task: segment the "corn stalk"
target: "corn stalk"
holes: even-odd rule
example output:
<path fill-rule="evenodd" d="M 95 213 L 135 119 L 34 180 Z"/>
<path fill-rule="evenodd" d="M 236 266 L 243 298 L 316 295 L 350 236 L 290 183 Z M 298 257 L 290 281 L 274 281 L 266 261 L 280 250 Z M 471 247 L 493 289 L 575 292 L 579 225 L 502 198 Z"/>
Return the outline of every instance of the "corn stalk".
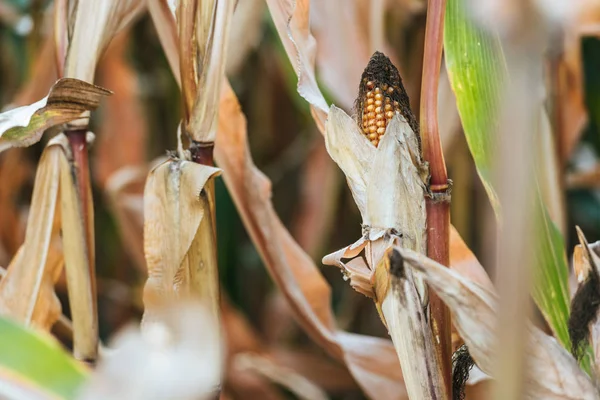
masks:
<path fill-rule="evenodd" d="M 215 319 L 219 320 L 219 282 L 218 277 L 214 179 L 221 171 L 213 166 L 213 152 L 218 116 L 218 108 L 221 85 L 224 77 L 229 27 L 234 5 L 232 0 L 199 1 L 195 0 L 179 0 L 172 9 L 163 1 L 150 1 L 150 9 L 167 54 L 173 54 L 173 44 L 178 43 L 179 67 L 177 72 L 180 77 L 184 114 L 178 135 L 178 155 L 155 169 L 149 174 L 144 195 L 145 212 L 144 239 L 149 278 L 144 291 L 145 312 L 143 322 L 146 328 L 161 321 L 156 317 L 162 307 L 185 298 L 194 298 L 206 303 Z M 212 385 L 217 388 L 214 394 L 218 398 L 220 391 L 220 378 Z M 177 67 L 176 59 L 170 57 L 172 68 Z M 186 150 L 183 144 L 186 139 L 189 145 Z M 164 240 L 165 231 L 170 238 Z"/>
<path fill-rule="evenodd" d="M 440 67 L 443 44 L 443 28 L 446 0 L 428 0 L 421 93 L 420 116 L 420 126 L 424 160 L 429 163 L 430 175 L 429 195 L 426 200 L 427 216 L 427 253 L 429 257 L 443 265 L 449 266 L 450 220 L 450 183 L 447 174 L 438 127 L 437 106 Z M 435 339 L 437 356 L 443 370 L 443 375 L 448 395 L 451 396 L 451 358 L 452 354 L 451 337 L 451 325 L 450 314 L 441 300 L 433 291 L 430 295 L 431 325 Z"/>

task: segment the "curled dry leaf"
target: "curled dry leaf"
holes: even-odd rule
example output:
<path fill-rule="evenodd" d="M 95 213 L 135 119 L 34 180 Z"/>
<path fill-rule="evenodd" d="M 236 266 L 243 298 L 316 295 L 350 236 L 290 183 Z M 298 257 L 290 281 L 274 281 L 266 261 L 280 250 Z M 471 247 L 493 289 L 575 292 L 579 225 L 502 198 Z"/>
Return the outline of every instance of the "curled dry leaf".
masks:
<path fill-rule="evenodd" d="M 178 37 L 177 28 L 175 21 L 174 10 L 169 5 L 167 0 L 147 0 L 148 8 L 162 46 L 174 77 L 177 82 L 179 87 L 181 87 L 180 64 L 178 49 Z"/>
<path fill-rule="evenodd" d="M 319 137 L 318 142 L 310 152 L 303 166 L 302 175 L 301 191 L 299 199 L 298 211 L 295 218 L 292 231 L 297 241 L 304 250 L 314 258 L 321 250 L 322 245 L 332 233 L 336 208 L 338 204 L 339 195 L 341 184 L 336 167 L 326 151 L 325 147 L 321 145 Z"/>
<path fill-rule="evenodd" d="M 148 280 L 144 289 L 144 298 L 145 310 L 143 320 L 145 326 L 157 322 L 159 308 L 178 299 L 195 298 L 206 302 L 212 312 L 217 316 L 219 304 L 219 293 L 216 257 L 216 245 L 214 241 L 214 222 L 213 217 L 214 199 L 209 195 L 212 179 L 220 173 L 219 169 L 183 160 L 169 160 L 156 167 L 149 173 L 144 193 L 144 248 L 148 271 Z"/>
<path fill-rule="evenodd" d="M 55 248 L 59 236 L 60 216 L 57 212 L 59 205 L 60 159 L 65 157 L 61 146 L 52 142 L 44 151 L 41 157 L 36 175 L 24 243 L 12 260 L 4 277 L 0 282 L 0 312 L 28 326 L 49 330 L 61 314 L 61 306 L 54 290 L 54 284 L 62 270 L 63 264 L 63 254 Z"/>
<path fill-rule="evenodd" d="M 184 400 L 201 399 L 209 399 L 219 381 L 223 363 L 222 358 L 219 323 L 211 311 L 198 303 L 178 303 L 176 307 L 156 310 L 159 323 L 153 324 L 140 331 L 137 327 L 130 327 L 121 332 L 111 342 L 112 351 L 102 359 L 92 377 L 78 397 L 79 400 L 113 399 L 118 400 L 147 400 L 173 398 Z"/>
<path fill-rule="evenodd" d="M 316 42 L 310 31 L 309 20 L 309 12 L 310 0 L 267 0 L 267 4 L 274 23 L 287 54 L 298 76 L 298 93 L 309 102 L 313 116 L 318 127 L 323 133 L 329 107 L 317 84 L 315 72 Z"/>
<path fill-rule="evenodd" d="M 495 369 L 495 358 L 493 353 L 496 346 L 497 299 L 494 293 L 419 253 L 406 249 L 397 248 L 404 260 L 404 264 L 418 272 L 451 310 L 454 324 L 467 345 L 472 356 L 479 367 L 488 374 Z M 526 392 L 526 398 L 535 399 L 598 399 L 598 392 L 594 385 L 586 374 L 579 367 L 575 359 L 552 337 L 547 335 L 532 325 L 528 324 L 529 343 L 527 350 L 528 374 Z"/>
<path fill-rule="evenodd" d="M 304 377 L 289 369 L 278 365 L 268 358 L 249 353 L 241 353 L 235 356 L 234 363 L 237 369 L 244 370 L 249 370 L 255 372 L 284 387 L 294 394 L 298 399 L 305 400 L 324 400 L 328 398 L 325 392 L 313 383 Z"/>
<path fill-rule="evenodd" d="M 297 320 L 310 337 L 332 356 L 346 365 L 362 389 L 372 398 L 400 399 L 406 397 L 397 360 L 390 341 L 338 331 L 335 327 L 334 317 L 330 307 L 330 288 L 308 255 L 298 246 L 277 216 L 271 202 L 270 183 L 252 162 L 246 138 L 246 121 L 234 94 L 229 86 L 225 86 L 221 99 L 219 115 L 219 133 L 215 149 L 216 161 L 223 170 L 225 182 L 243 219 L 245 226 L 262 257 L 273 279 L 288 301 Z"/>
<path fill-rule="evenodd" d="M 61 73 L 64 77 L 76 78 L 89 82 L 93 82 L 97 63 L 115 34 L 127 25 L 138 15 L 145 6 L 145 2 L 141 0 L 107 0 L 103 1 L 83 0 L 58 0 L 55 5 L 55 38 L 57 45 L 57 55 Z M 64 71 L 62 67 L 64 62 Z"/>
<path fill-rule="evenodd" d="M 318 42 L 316 60 L 323 83 L 335 97 L 335 101 L 347 111 L 351 111 L 356 95 L 354 83 L 359 80 L 363 70 L 374 50 L 370 45 L 368 32 L 358 29 L 369 24 L 365 20 L 369 17 L 363 13 L 358 0 L 330 0 L 312 2 L 311 19 L 311 27 Z M 383 30 L 385 26 L 381 25 L 377 28 Z M 374 7 L 369 7 L 370 11 Z"/>
<path fill-rule="evenodd" d="M 47 128 L 77 119 L 83 113 L 97 108 L 102 97 L 112 93 L 100 87 L 75 79 L 64 78 L 59 80 L 55 83 L 46 97 L 30 105 L 16 108 L 0 114 L 0 151 L 13 147 L 24 147 L 29 146 L 39 141 L 42 134 Z"/>

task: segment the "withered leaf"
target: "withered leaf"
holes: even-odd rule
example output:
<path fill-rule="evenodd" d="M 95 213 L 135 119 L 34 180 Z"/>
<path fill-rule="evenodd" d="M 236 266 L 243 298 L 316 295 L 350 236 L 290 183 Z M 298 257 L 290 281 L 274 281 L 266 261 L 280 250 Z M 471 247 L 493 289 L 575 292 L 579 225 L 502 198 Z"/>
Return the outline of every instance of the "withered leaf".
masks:
<path fill-rule="evenodd" d="M 16 108 L 0 114 L 0 151 L 13 147 L 24 147 L 29 146 L 39 141 L 43 132 L 50 127 L 74 120 L 80 117 L 83 112 L 93 110 L 98 107 L 103 96 L 110 95 L 110 91 L 77 79 L 64 78 L 59 80 L 54 84 L 49 93 L 45 98 L 31 105 Z"/>

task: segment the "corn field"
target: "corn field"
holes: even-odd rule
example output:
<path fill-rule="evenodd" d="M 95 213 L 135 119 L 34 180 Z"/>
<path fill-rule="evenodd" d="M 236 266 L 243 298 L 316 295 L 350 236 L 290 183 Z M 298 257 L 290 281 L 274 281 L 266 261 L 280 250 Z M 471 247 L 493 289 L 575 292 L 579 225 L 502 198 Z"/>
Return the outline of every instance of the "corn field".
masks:
<path fill-rule="evenodd" d="M 309 400 L 600 399 L 600 0 L 0 0 L 0 400 L 296 399 Z"/>

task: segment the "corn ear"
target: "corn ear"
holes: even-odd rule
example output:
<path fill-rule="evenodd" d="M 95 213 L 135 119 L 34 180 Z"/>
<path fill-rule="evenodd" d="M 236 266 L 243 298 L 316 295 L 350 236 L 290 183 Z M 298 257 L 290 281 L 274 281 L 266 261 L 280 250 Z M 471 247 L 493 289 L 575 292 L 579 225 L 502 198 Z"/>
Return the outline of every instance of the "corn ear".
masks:
<path fill-rule="evenodd" d="M 54 290 L 54 283 L 63 269 L 63 256 L 57 245 L 59 233 L 60 217 L 58 206 L 60 174 L 60 158 L 64 155 L 61 147 L 51 143 L 44 151 L 38 165 L 24 242 L 12 260 L 4 277 L 0 282 L 0 312 L 28 326 L 49 330 L 61 315 L 61 306 Z"/>
<path fill-rule="evenodd" d="M 145 311 L 142 324 L 147 325 L 157 321 L 159 310 L 164 306 L 182 299 L 195 298 L 205 302 L 214 314 L 218 316 L 218 275 L 216 257 L 215 228 L 213 217 L 214 200 L 212 196 L 212 179 L 220 173 L 219 169 L 183 160 L 170 160 L 154 168 L 148 176 L 144 194 L 144 249 L 148 270 L 148 280 L 144 289 L 144 297 Z"/>

